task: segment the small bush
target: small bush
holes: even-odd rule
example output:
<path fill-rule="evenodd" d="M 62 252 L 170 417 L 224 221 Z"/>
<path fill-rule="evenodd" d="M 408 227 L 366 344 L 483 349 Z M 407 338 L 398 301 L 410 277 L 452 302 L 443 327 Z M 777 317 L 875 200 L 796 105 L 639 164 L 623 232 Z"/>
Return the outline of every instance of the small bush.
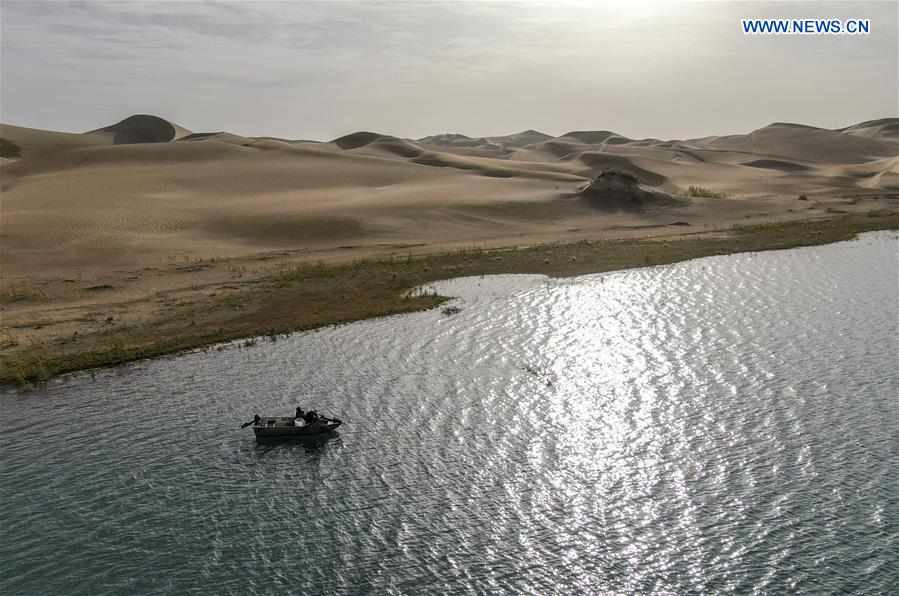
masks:
<path fill-rule="evenodd" d="M 713 191 L 709 189 L 700 186 L 690 185 L 688 189 L 688 196 L 692 197 L 721 199 L 727 197 L 726 193 Z"/>

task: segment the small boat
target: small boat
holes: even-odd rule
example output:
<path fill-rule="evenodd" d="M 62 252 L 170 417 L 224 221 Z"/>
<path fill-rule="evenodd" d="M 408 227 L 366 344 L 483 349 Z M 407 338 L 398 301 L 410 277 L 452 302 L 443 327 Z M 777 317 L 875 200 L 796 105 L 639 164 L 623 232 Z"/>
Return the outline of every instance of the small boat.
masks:
<path fill-rule="evenodd" d="M 341 419 L 320 417 L 315 421 L 308 423 L 294 417 L 257 417 L 251 423 L 257 440 L 321 438 L 335 432 L 342 423 Z"/>

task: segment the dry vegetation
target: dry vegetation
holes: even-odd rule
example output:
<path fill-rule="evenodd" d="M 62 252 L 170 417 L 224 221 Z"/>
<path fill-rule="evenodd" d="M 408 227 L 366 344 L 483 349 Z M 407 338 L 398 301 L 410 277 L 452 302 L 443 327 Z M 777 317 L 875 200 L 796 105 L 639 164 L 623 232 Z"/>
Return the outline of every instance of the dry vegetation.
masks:
<path fill-rule="evenodd" d="M 688 196 L 696 198 L 703 198 L 722 199 L 727 197 L 726 193 L 713 191 L 707 188 L 701 187 L 703 186 L 690 185 L 688 189 Z"/>
<path fill-rule="evenodd" d="M 847 215 L 829 219 L 736 227 L 724 234 L 701 234 L 674 236 L 667 240 L 652 239 L 587 241 L 492 250 L 473 249 L 440 254 L 364 260 L 341 264 L 298 263 L 261 277 L 222 286 L 201 300 L 170 301 L 161 315 L 147 322 L 117 324 L 116 317 L 109 315 L 101 327 L 89 333 L 55 338 L 40 342 L 24 340 L 8 330 L 0 334 L 0 381 L 28 384 L 65 372 L 116 364 L 242 338 L 266 337 L 272 342 L 285 333 L 379 316 L 433 308 L 446 299 L 442 296 L 408 291 L 427 282 L 460 276 L 507 273 L 536 273 L 565 276 L 671 263 L 704 256 L 812 245 L 851 239 L 859 232 L 899 228 L 899 216 L 893 211 L 872 211 L 865 215 Z M 40 299 L 40 291 L 22 289 L 11 295 L 14 300 Z M 251 347 L 258 340 L 249 338 L 240 345 Z"/>

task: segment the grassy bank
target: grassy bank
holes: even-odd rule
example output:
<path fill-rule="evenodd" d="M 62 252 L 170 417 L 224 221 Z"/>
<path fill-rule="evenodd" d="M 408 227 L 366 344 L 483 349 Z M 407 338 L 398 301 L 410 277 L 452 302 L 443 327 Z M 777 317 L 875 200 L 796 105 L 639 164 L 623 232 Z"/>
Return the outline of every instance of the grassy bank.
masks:
<path fill-rule="evenodd" d="M 363 261 L 333 265 L 297 264 L 220 294 L 182 306 L 152 321 L 23 345 L 7 337 L 0 358 L 0 382 L 33 383 L 64 372 L 117 364 L 243 338 L 262 337 L 264 341 L 275 341 L 284 333 L 374 317 L 433 308 L 446 298 L 427 294 L 409 295 L 408 290 L 432 281 L 462 276 L 508 273 L 541 273 L 558 277 L 672 263 L 705 256 L 823 244 L 851 239 L 860 232 L 899 228 L 899 215 L 893 212 L 871 212 L 865 215 L 846 215 L 830 219 L 738 227 L 721 234 L 687 234 L 668 240 L 648 239 L 609 241 L 586 241 L 492 250 L 471 250 L 442 254 Z M 248 346 L 259 340 L 244 340 Z"/>

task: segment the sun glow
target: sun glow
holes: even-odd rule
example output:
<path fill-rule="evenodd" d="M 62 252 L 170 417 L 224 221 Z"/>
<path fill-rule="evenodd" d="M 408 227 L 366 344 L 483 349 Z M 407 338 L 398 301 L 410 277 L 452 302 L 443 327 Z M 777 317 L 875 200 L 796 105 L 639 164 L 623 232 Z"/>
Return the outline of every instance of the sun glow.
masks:
<path fill-rule="evenodd" d="M 617 16 L 624 21 L 630 21 L 648 19 L 659 17 L 665 15 L 669 15 L 682 9 L 687 3 L 674 0 L 632 0 L 622 3 L 620 2 L 598 3 L 595 8 L 600 11 L 609 13 Z"/>

